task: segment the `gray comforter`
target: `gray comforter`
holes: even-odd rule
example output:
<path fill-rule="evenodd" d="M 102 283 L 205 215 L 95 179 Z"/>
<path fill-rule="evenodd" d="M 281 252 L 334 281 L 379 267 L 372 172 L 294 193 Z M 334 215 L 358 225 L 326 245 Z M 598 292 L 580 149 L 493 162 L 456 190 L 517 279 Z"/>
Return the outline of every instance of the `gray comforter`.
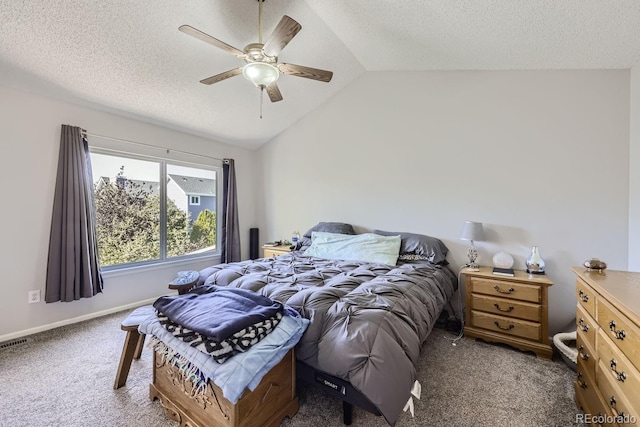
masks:
<path fill-rule="evenodd" d="M 402 263 L 396 266 L 349 261 L 339 261 L 308 257 L 294 252 L 283 256 L 213 266 L 200 271 L 200 284 L 228 286 L 251 290 L 294 308 L 311 322 L 296 349 L 298 359 L 315 368 L 348 381 L 376 405 L 389 424 L 394 425 L 410 395 L 410 389 L 417 378 L 416 367 L 421 348 L 446 302 L 452 294 L 456 285 L 455 275 L 447 268 L 423 261 Z"/>

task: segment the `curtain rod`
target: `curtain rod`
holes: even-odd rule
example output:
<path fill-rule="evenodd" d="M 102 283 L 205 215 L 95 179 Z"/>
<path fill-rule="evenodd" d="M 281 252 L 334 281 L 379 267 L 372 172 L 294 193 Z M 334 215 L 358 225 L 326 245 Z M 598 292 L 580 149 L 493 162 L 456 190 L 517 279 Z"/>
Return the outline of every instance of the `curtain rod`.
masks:
<path fill-rule="evenodd" d="M 201 157 L 226 162 L 229 160 L 206 155 L 200 154 L 179 150 L 156 146 L 151 144 L 143 143 L 124 139 L 95 134 L 90 133 L 83 129 L 85 136 L 101 138 L 118 142 L 128 143 L 130 144 L 148 147 L 161 150 L 166 150 L 167 154 L 171 152 L 179 153 L 194 156 Z"/>

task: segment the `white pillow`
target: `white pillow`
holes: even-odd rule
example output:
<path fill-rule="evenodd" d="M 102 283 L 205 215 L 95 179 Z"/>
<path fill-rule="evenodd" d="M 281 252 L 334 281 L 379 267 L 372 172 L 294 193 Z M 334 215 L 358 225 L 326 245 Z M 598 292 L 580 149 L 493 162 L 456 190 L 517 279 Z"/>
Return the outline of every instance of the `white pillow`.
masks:
<path fill-rule="evenodd" d="M 323 232 L 312 232 L 312 244 L 304 253 L 305 255 L 331 259 L 350 260 L 391 265 L 396 265 L 399 253 L 401 240 L 400 236 L 383 236 L 371 233 L 367 233 L 355 235 L 351 235 Z"/>

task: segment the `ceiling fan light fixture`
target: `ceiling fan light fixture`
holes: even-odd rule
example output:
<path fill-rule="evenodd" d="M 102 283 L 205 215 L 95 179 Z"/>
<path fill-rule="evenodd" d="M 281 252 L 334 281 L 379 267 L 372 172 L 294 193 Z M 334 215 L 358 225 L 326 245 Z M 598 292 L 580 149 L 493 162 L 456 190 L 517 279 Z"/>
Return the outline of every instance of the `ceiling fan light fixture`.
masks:
<path fill-rule="evenodd" d="M 252 62 L 247 64 L 243 68 L 243 74 L 245 78 L 253 83 L 257 87 L 265 87 L 279 79 L 279 70 L 274 66 L 268 63 L 262 62 Z"/>

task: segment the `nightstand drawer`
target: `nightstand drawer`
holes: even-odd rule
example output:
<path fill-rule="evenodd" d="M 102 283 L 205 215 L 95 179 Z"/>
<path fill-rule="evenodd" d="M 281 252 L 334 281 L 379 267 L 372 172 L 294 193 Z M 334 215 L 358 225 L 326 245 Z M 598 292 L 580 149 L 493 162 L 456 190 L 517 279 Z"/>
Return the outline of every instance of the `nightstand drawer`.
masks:
<path fill-rule="evenodd" d="M 541 305 L 529 303 L 506 298 L 495 297 L 476 294 L 472 294 L 471 301 L 472 309 L 485 312 L 537 322 L 541 322 Z"/>
<path fill-rule="evenodd" d="M 477 327 L 501 333 L 536 341 L 540 341 L 541 331 L 541 325 L 538 323 L 517 319 L 500 316 L 472 310 L 471 313 L 471 325 Z"/>
<path fill-rule="evenodd" d="M 598 355 L 604 365 L 610 367 L 604 374 L 617 384 L 622 392 L 626 395 L 632 404 L 640 409 L 640 374 L 627 358 L 622 354 L 618 348 L 613 345 L 603 329 L 599 329 L 597 343 L 597 349 Z"/>
<path fill-rule="evenodd" d="M 602 299 L 597 301 L 597 320 L 606 334 L 611 340 L 627 357 L 636 368 L 640 369 L 640 329 L 632 323 L 616 309 Z"/>
<path fill-rule="evenodd" d="M 596 292 L 583 281 L 578 278 L 576 285 L 576 295 L 578 303 L 581 307 L 583 307 L 594 319 L 596 316 L 595 306 L 596 302 Z"/>
<path fill-rule="evenodd" d="M 471 292 L 476 293 L 526 301 L 537 303 L 541 302 L 541 286 L 530 285 L 502 280 L 496 280 L 472 277 L 470 281 L 472 288 Z"/>
<path fill-rule="evenodd" d="M 287 254 L 291 252 L 291 250 L 289 246 L 281 245 L 277 245 L 279 246 L 263 246 L 263 258 L 274 257 L 275 257 Z"/>
<path fill-rule="evenodd" d="M 581 306 L 577 306 L 576 315 L 576 322 L 577 330 L 582 332 L 583 336 L 588 342 L 592 349 L 596 348 L 596 339 L 595 337 L 597 332 L 598 326 L 593 318 L 588 314 L 584 310 Z"/>

